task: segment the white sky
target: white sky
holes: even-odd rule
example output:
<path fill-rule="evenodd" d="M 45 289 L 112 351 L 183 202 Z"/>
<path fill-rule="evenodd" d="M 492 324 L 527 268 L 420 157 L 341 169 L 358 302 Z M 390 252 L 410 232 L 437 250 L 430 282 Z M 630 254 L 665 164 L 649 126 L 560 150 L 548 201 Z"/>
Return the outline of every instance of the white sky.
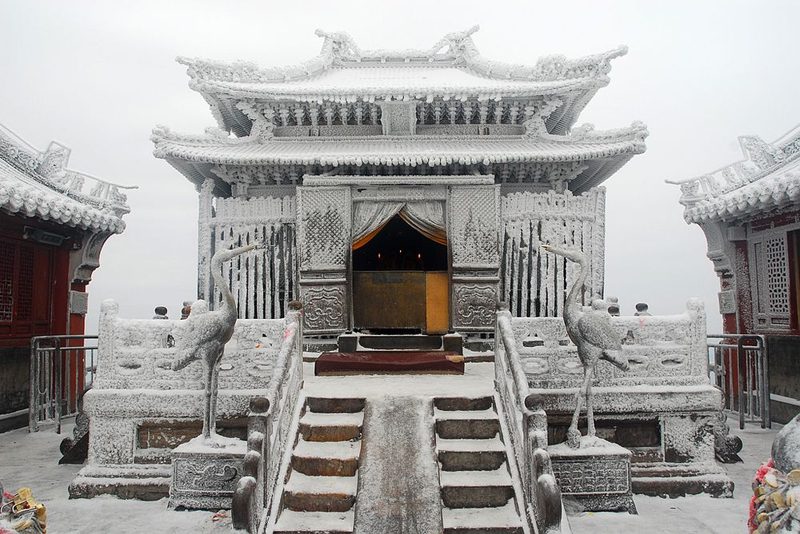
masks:
<path fill-rule="evenodd" d="M 293 63 L 317 55 L 322 41 L 312 34 L 315 28 L 348 31 L 362 48 L 427 48 L 446 33 L 481 24 L 473 38 L 483 55 L 492 59 L 533 64 L 540 55 L 560 53 L 574 58 L 627 44 L 631 52 L 613 63 L 610 85 L 596 96 L 579 120 L 605 130 L 643 120 L 649 127 L 648 149 L 607 181 L 606 294 L 619 297 L 623 313 L 632 313 L 634 303 L 644 300 L 656 314 L 681 312 L 688 297 L 699 296 L 707 303 L 710 330 L 719 330 L 716 297 L 718 288 L 700 228 L 683 223 L 678 187 L 664 185 L 664 180 L 694 177 L 741 158 L 736 136 L 755 133 L 770 142 L 800 122 L 800 107 L 796 28 L 800 7 L 799 2 L 687 1 L 654 2 L 630 1 L 605 2 L 403 1 L 180 2 L 176 1 L 52 2 L 0 0 L 0 121 L 41 150 L 54 138 L 72 148 L 71 167 L 119 183 L 141 186 L 128 196 L 132 209 L 125 233 L 108 240 L 91 284 L 87 331 L 95 331 L 100 302 L 108 297 L 118 299 L 123 317 L 150 317 L 154 306 L 167 305 L 171 316 L 178 316 L 181 302 L 196 296 L 197 197 L 192 185 L 164 161 L 153 158 L 149 131 L 159 123 L 178 131 L 199 132 L 215 123 L 202 97 L 188 88 L 185 69 L 173 61 L 177 55 L 253 60 L 265 66 Z"/>

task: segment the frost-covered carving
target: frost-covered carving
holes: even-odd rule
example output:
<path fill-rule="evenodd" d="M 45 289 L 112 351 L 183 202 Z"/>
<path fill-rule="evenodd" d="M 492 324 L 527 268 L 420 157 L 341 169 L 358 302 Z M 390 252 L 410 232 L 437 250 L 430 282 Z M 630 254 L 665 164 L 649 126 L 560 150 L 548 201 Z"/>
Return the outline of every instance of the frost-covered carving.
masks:
<path fill-rule="evenodd" d="M 301 269 L 344 268 L 350 241 L 350 203 L 349 188 L 306 188 L 299 195 L 298 211 L 300 260 Z"/>
<path fill-rule="evenodd" d="M 800 174 L 796 166 L 800 141 L 800 128 L 796 128 L 776 142 L 767 143 L 757 136 L 740 136 L 739 141 L 744 159 L 702 176 L 687 180 L 666 182 L 681 187 L 680 203 L 685 206 L 684 219 L 689 223 L 702 223 L 715 220 L 728 221 L 746 218 L 752 214 L 763 213 L 800 202 Z"/>
<path fill-rule="evenodd" d="M 172 370 L 180 370 L 196 360 L 203 362 L 204 375 L 205 399 L 202 436 L 206 442 L 213 442 L 217 439 L 216 430 L 216 409 L 218 390 L 219 366 L 226 345 L 233 335 L 238 314 L 234 298 L 221 273 L 222 262 L 254 249 L 258 246 L 253 244 L 235 249 L 218 251 L 211 259 L 211 273 L 217 287 L 221 289 L 223 298 L 221 306 L 213 311 L 209 311 L 205 302 L 201 300 L 195 302 L 192 306 L 192 312 L 187 320 L 180 323 L 183 331 L 182 340 L 177 344 L 178 356 L 171 364 Z"/>
<path fill-rule="evenodd" d="M 497 189 L 493 186 L 486 187 L 454 187 L 450 193 L 450 231 L 453 235 L 450 240 L 454 265 L 483 265 L 496 268 L 498 264 L 497 232 L 498 202 Z"/>
<path fill-rule="evenodd" d="M 589 257 L 578 251 L 561 249 L 543 244 L 542 250 L 562 256 L 578 264 L 580 270 L 567 295 L 563 314 L 563 318 L 567 334 L 577 348 L 577 353 L 583 367 L 584 378 L 582 387 L 576 396 L 576 408 L 567 435 L 567 444 L 574 449 L 580 447 L 580 433 L 577 428 L 582 399 L 585 395 L 588 421 L 588 437 L 594 437 L 596 432 L 594 423 L 592 393 L 592 376 L 599 360 L 606 360 L 626 372 L 629 366 L 621 349 L 621 342 L 612 326 L 605 302 L 599 300 L 592 303 L 592 311 L 583 311 L 579 296 L 588 277 Z"/>
<path fill-rule="evenodd" d="M 327 331 L 346 328 L 345 315 L 345 306 L 344 289 L 340 287 L 332 287 L 321 286 L 308 288 L 304 291 L 305 323 L 306 327 L 313 331 Z"/>
<path fill-rule="evenodd" d="M 180 320 L 132 320 L 118 317 L 118 306 L 112 301 L 105 301 L 101 310 L 98 366 L 93 387 L 84 397 L 84 407 L 90 418 L 89 462 L 70 487 L 71 495 L 92 496 L 101 493 L 127 491 L 140 496 L 163 496 L 170 477 L 170 467 L 156 464 L 169 463 L 171 448 L 192 436 L 174 435 L 173 425 L 202 420 L 204 399 L 202 368 L 191 365 L 175 372 L 168 368 L 179 356 L 178 348 L 184 341 L 185 330 Z M 276 367 L 301 361 L 297 339 L 297 314 L 284 320 L 238 320 L 225 350 L 225 356 L 219 371 L 218 411 L 221 417 L 228 420 L 245 416 L 251 397 L 268 393 Z M 166 440 L 166 444 L 153 445 L 145 437 L 143 424 L 150 425 L 159 443 Z"/>
<path fill-rule="evenodd" d="M 122 190 L 132 188 L 111 183 L 89 175 L 67 169 L 71 149 L 53 141 L 44 152 L 36 150 L 14 134 L 0 125 L 0 159 L 8 164 L 5 171 L 0 174 L 0 207 L 9 212 L 47 220 L 96 232 L 121 233 L 125 227 L 122 217 L 130 211 Z"/>
<path fill-rule="evenodd" d="M 595 386 L 619 388 L 643 384 L 654 385 L 698 385 L 707 383 L 707 356 L 705 342 L 705 315 L 701 303 L 691 300 L 686 312 L 680 315 L 637 317 L 627 316 L 610 318 L 617 338 L 623 341 L 622 351 L 629 363 L 629 371 L 623 372 L 613 366 L 598 366 L 595 376 Z M 580 385 L 582 370 L 575 346 L 568 337 L 563 321 L 559 318 L 513 318 L 513 327 L 517 348 L 532 387 L 574 388 Z"/>
<path fill-rule="evenodd" d="M 453 298 L 454 310 L 454 323 L 460 327 L 484 327 L 492 323 L 494 314 L 493 309 L 496 305 L 497 299 L 496 286 L 490 285 L 464 284 L 455 286 Z"/>

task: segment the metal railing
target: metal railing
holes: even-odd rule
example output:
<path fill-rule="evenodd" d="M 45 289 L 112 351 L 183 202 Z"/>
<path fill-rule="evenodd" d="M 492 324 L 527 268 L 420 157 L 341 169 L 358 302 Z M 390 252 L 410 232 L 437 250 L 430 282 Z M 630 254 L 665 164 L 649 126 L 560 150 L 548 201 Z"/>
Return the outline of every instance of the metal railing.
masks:
<path fill-rule="evenodd" d="M 707 336 L 709 355 L 709 368 L 710 378 L 722 390 L 724 410 L 737 414 L 740 429 L 744 429 L 746 423 L 759 423 L 762 428 L 771 428 L 769 380 L 766 344 L 763 336 L 747 334 L 711 334 Z"/>
<path fill-rule="evenodd" d="M 29 385 L 29 432 L 38 431 L 39 423 L 55 421 L 56 432 L 61 433 L 61 419 L 76 414 L 79 407 L 79 400 L 85 390 L 91 387 L 96 369 L 97 355 L 97 335 L 62 335 L 58 336 L 39 336 L 31 338 L 30 370 Z"/>

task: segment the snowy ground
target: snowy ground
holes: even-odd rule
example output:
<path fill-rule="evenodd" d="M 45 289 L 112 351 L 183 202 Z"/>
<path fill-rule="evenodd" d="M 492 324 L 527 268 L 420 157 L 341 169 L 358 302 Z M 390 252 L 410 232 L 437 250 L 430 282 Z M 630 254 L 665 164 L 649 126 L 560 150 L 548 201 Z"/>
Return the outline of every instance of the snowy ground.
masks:
<path fill-rule="evenodd" d="M 0 480 L 10 492 L 24 486 L 31 487 L 35 498 L 45 503 L 48 514 L 48 533 L 54 534 L 89 533 L 130 534 L 146 532 L 153 534 L 230 532 L 230 518 L 215 522 L 210 512 L 177 512 L 166 510 L 166 500 L 143 502 L 106 497 L 87 500 L 68 500 L 67 486 L 81 466 L 58 466 L 60 440 L 71 433 L 71 426 L 66 424 L 64 434 L 58 435 L 46 428 L 31 435 L 24 429 L 0 434 Z M 765 431 L 753 426 L 740 432 L 731 420 L 732 431 L 743 438 L 745 445 L 742 455 L 746 463 L 725 466 L 736 485 L 733 499 L 715 499 L 704 496 L 670 499 L 634 496 L 640 515 L 602 513 L 587 513 L 568 518 L 575 533 L 704 533 L 731 534 L 745 531 L 751 477 L 758 465 L 769 456 L 772 440 L 777 429 Z M 356 394 L 374 397 L 397 395 L 492 394 L 493 365 L 484 363 L 468 364 L 465 376 L 385 376 L 313 377 L 313 364 L 305 364 L 306 395 L 319 394 L 349 396 Z"/>

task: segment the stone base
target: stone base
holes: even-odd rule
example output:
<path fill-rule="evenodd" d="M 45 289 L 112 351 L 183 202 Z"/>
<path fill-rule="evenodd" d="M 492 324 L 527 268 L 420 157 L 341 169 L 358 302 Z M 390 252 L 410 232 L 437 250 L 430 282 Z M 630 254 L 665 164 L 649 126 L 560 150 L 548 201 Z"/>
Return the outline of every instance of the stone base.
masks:
<path fill-rule="evenodd" d="M 631 468 L 630 464 L 631 452 L 620 446 L 596 437 L 592 438 L 584 436 L 581 440 L 581 448 L 573 449 L 564 443 L 548 447 L 554 475 L 560 486 L 562 495 L 578 502 L 587 511 L 625 511 L 632 514 L 637 513 L 632 495 Z"/>
<path fill-rule="evenodd" d="M 669 464 L 660 463 L 656 464 L 632 464 L 632 483 L 633 491 L 638 494 L 673 498 L 704 493 L 720 498 L 728 498 L 733 497 L 734 483 L 728 476 L 725 471 L 715 464 L 709 463 Z"/>
<path fill-rule="evenodd" d="M 242 466 L 247 447 L 246 441 L 228 438 L 218 438 L 217 446 L 211 446 L 203 442 L 202 438 L 198 437 L 174 449 L 172 455 L 172 476 L 169 494 L 169 508 L 203 509 L 210 510 L 230 509 L 235 488 L 242 475 Z"/>
<path fill-rule="evenodd" d="M 136 499 L 148 501 L 157 500 L 168 496 L 170 481 L 170 466 L 156 465 L 120 465 L 102 467 L 88 466 L 84 467 L 70 484 L 68 489 L 70 498 L 90 498 L 105 494 L 114 495 L 123 499 Z"/>

